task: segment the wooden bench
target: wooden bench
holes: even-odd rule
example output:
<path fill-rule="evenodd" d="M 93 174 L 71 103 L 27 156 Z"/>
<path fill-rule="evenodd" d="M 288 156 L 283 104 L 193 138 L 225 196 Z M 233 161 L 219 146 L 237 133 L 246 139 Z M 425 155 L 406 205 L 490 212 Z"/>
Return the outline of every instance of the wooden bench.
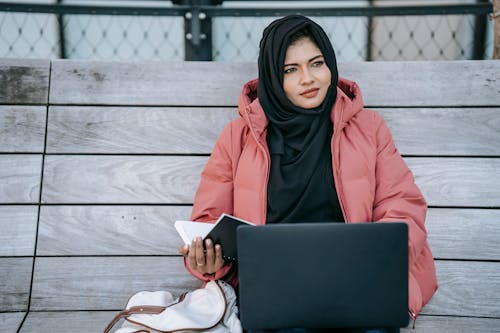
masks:
<path fill-rule="evenodd" d="M 99 332 L 133 292 L 141 290 L 169 290 L 177 294 L 201 285 L 185 271 L 177 250 L 180 241 L 173 227 L 173 220 L 188 218 L 200 174 L 216 138 L 226 123 L 237 116 L 235 107 L 242 84 L 257 75 L 255 63 L 178 62 L 174 63 L 148 62 L 144 63 L 0 59 L 0 332 Z M 450 61 L 446 62 L 402 62 L 344 63 L 339 65 L 340 75 L 358 81 L 363 91 L 367 107 L 377 109 L 386 119 L 400 151 L 413 171 L 430 207 L 427 220 L 430 244 L 435 256 L 440 289 L 417 320 L 417 332 L 500 332 L 500 61 Z"/>

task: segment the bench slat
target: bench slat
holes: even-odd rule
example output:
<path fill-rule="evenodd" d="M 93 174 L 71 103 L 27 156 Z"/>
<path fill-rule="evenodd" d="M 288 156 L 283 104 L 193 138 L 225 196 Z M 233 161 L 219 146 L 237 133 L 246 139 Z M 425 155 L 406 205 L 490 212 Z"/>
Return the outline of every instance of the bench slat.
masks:
<path fill-rule="evenodd" d="M 20 333 L 37 333 L 41 332 L 62 333 L 72 332 L 77 333 L 100 332 L 118 312 L 112 311 L 94 311 L 90 312 L 82 311 L 74 312 L 30 312 L 24 324 Z M 496 332 L 500 332 L 500 319 L 463 317 L 430 316 L 422 315 L 417 319 L 416 330 L 412 330 L 410 326 L 401 330 L 402 333 L 422 332 L 423 333 L 456 333 L 459 326 L 461 332 L 473 333 Z M 120 322 L 117 327 L 122 324 Z"/>
<path fill-rule="evenodd" d="M 490 332 L 488 333 L 500 332 L 500 319 L 488 318 L 459 317 L 437 316 L 428 316 L 422 315 L 418 317 L 416 324 L 416 330 L 412 330 L 412 323 L 406 328 L 401 330 L 401 333 L 412 333 L 416 332 L 429 333 L 455 333 L 459 332 L 470 333 L 479 333 Z"/>
<path fill-rule="evenodd" d="M 33 262 L 33 258 L 0 258 L 0 311 L 26 311 L 28 308 L 28 300 L 30 287 Z"/>
<path fill-rule="evenodd" d="M 2 59 L 0 65 L 0 104 L 46 104 L 48 96 L 50 60 L 30 59 Z"/>
<path fill-rule="evenodd" d="M 18 332 L 18 330 L 21 324 L 26 313 L 24 312 L 13 312 L 11 313 L 0 313 L 0 325 L 1 331 L 7 333 L 11 333 Z"/>
<path fill-rule="evenodd" d="M 429 242 L 435 258 L 444 259 L 487 260 L 493 260 L 500 261 L 500 246 L 498 246 L 500 231 L 500 210 L 496 209 L 460 209 L 434 208 L 428 209 L 426 224 Z"/>
<path fill-rule="evenodd" d="M 42 255 L 178 255 L 178 246 L 182 245 L 182 241 L 173 227 L 174 220 L 189 220 L 191 207 L 187 206 L 43 206 L 41 210 L 37 254 Z"/>
<path fill-rule="evenodd" d="M 48 153 L 87 153 L 98 154 L 102 153 L 155 154 L 210 154 L 216 139 L 225 125 L 232 119 L 238 117 L 236 107 L 220 108 L 190 108 L 174 107 L 170 108 L 116 107 L 53 106 L 49 108 L 50 118 L 48 130 L 47 149 Z M 378 110 L 385 118 L 392 132 L 398 148 L 403 155 L 453 155 L 500 156 L 500 145 L 491 144 L 500 140 L 500 108 L 461 108 L 451 109 L 435 108 L 397 109 L 386 108 Z"/>
<path fill-rule="evenodd" d="M 405 159 L 415 176 L 416 182 L 420 187 L 429 205 L 434 206 L 491 207 L 500 207 L 500 179 L 498 176 L 500 173 L 500 159 L 486 158 L 407 158 Z"/>
<path fill-rule="evenodd" d="M 51 312 L 35 312 L 31 311 L 28 316 L 19 333 L 38 333 L 42 332 L 61 333 L 66 333 L 70 332 L 75 333 L 80 333 L 102 332 L 109 322 L 117 313 L 117 311 L 85 311 Z M 123 322 L 121 322 L 115 327 L 117 328 Z"/>
<path fill-rule="evenodd" d="M 0 154 L 0 203 L 37 203 L 39 199 L 40 185 L 41 167 L 42 155 L 4 155 Z"/>
<path fill-rule="evenodd" d="M 36 230 L 38 215 L 38 207 L 34 206 L 0 206 L 0 256 L 34 256 L 34 247 L 36 235 Z"/>
<path fill-rule="evenodd" d="M 183 265 L 182 257 L 38 257 L 36 261 L 31 304 L 30 310 L 117 310 L 124 307 L 129 298 L 133 293 L 144 290 L 166 290 L 171 292 L 178 297 L 182 292 L 200 287 L 201 282 L 187 273 Z"/>
<path fill-rule="evenodd" d="M 173 156 L 47 156 L 45 163 L 43 198 L 43 203 L 187 203 L 193 202 L 194 192 L 198 184 L 201 171 L 207 160 L 206 157 L 189 156 L 185 157 Z"/>
<path fill-rule="evenodd" d="M 0 105 L 0 152 L 33 152 L 42 153 L 44 144 L 45 126 L 46 106 L 4 106 Z"/>
<path fill-rule="evenodd" d="M 159 108 L 111 107 L 85 107 L 55 106 L 49 108 L 50 120 L 48 129 L 47 148 L 48 153 L 124 153 L 179 154 L 200 153 L 209 154 L 216 140 L 226 123 L 237 116 L 236 108 Z"/>
<path fill-rule="evenodd" d="M 152 105 L 235 106 L 242 84 L 257 76 L 256 63 L 200 62 L 143 62 L 143 63 L 65 60 L 55 60 L 52 64 L 52 74 L 50 98 L 52 104 L 85 105 Z M 339 75 L 358 82 L 363 91 L 365 104 L 375 106 L 500 106 L 498 83 L 500 79 L 500 63 L 493 61 L 482 60 L 462 62 L 448 61 L 444 62 L 356 62 L 339 64 Z M 456 70 L 459 62 L 461 71 Z M 397 85 L 397 92 L 393 91 Z"/>
<path fill-rule="evenodd" d="M 42 206 L 37 247 L 37 255 L 70 255 L 177 255 L 177 247 L 182 243 L 172 225 L 176 219 L 189 219 L 191 206 Z M 500 210 L 490 209 L 457 209 L 429 208 L 426 224 L 431 247 L 436 258 L 447 259 L 500 260 L 500 249 L 497 245 L 500 225 Z"/>
<path fill-rule="evenodd" d="M 43 203 L 192 203 L 202 169 L 208 158 L 197 156 L 46 156 L 43 192 Z M 416 181 L 422 189 L 429 205 L 433 206 L 500 207 L 500 180 L 498 176 L 500 169 L 500 159 L 468 158 L 405 158 L 415 175 Z"/>
<path fill-rule="evenodd" d="M 436 315 L 463 316 L 491 317 L 498 318 L 500 317 L 500 271 L 500 262 L 478 262 L 436 261 L 436 267 L 439 286 L 438 290 L 431 300 L 424 308 L 422 313 Z"/>
<path fill-rule="evenodd" d="M 131 294 L 140 290 L 168 290 L 177 295 L 184 291 L 199 287 L 199 282 L 186 273 L 180 257 L 51 257 L 47 258 L 37 258 L 31 308 L 36 311 L 47 310 L 116 310 L 123 306 Z M 500 262 L 479 262 L 437 261 L 436 264 L 440 286 L 438 292 L 432 300 L 424 309 L 423 313 L 435 315 L 476 316 L 500 317 L 499 301 L 500 275 Z"/>

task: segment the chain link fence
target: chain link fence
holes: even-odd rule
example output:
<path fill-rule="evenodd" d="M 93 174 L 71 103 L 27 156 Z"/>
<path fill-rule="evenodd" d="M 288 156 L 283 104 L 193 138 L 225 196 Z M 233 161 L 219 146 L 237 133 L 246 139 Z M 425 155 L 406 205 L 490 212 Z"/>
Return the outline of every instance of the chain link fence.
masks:
<path fill-rule="evenodd" d="M 19 12 L 0 0 L 0 57 L 17 58 L 65 58 L 111 60 L 187 60 L 186 44 L 191 42 L 186 36 L 186 28 L 189 24 L 186 13 L 191 9 L 186 6 L 177 6 L 168 1 L 156 1 L 140 2 L 105 0 L 96 3 L 68 1 L 40 1 L 37 6 L 31 6 L 31 12 Z M 378 15 L 368 12 L 363 16 L 363 7 L 378 5 L 372 1 L 348 1 L 349 6 L 358 5 L 361 13 L 330 16 L 326 14 L 321 16 L 307 15 L 324 27 L 334 46 L 339 61 L 385 60 L 439 60 L 490 59 L 493 47 L 493 28 L 485 13 L 470 15 L 466 9 L 463 14 L 395 15 Z M 278 16 L 260 16 L 241 13 L 241 3 L 233 6 L 229 2 L 213 7 L 225 9 L 226 13 L 216 12 L 209 19 L 212 27 L 210 33 L 211 61 L 256 61 L 258 53 L 258 46 L 264 27 Z M 63 7 L 56 13 L 52 13 L 58 4 L 63 5 L 74 5 L 86 8 L 89 13 L 75 13 L 75 9 L 69 8 L 66 14 Z M 319 1 L 293 1 L 293 9 L 298 12 L 308 8 Z M 100 12 L 99 7 L 105 4 L 120 10 L 120 14 Z M 320 4 L 329 8 L 346 6 L 346 2 L 324 1 Z M 290 11 L 290 2 L 275 2 L 265 4 L 285 8 Z M 161 9 L 167 10 L 180 7 L 179 13 L 167 12 L 162 16 Z M 261 2 L 251 2 L 256 9 L 264 6 Z M 147 8 L 158 8 L 152 15 L 148 15 Z M 409 5 L 413 3 L 406 1 L 397 1 Z M 460 1 L 458 5 L 472 2 Z M 50 9 L 42 5 L 51 5 Z"/>

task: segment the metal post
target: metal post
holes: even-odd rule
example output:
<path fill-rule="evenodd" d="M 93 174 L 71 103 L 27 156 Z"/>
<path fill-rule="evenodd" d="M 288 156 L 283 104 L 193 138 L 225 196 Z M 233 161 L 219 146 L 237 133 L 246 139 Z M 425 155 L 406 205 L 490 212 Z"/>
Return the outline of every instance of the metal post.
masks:
<path fill-rule="evenodd" d="M 220 1 L 208 0 L 178 0 L 173 2 L 175 4 L 191 6 L 192 10 L 186 13 L 184 19 L 185 45 L 185 61 L 212 61 L 212 20 L 205 12 L 201 11 L 199 6 L 212 5 L 220 4 Z"/>
<path fill-rule="evenodd" d="M 373 60 L 372 49 L 373 42 L 372 40 L 373 38 L 374 20 L 373 16 L 368 16 L 367 19 L 368 19 L 367 26 L 367 33 L 366 42 L 367 40 L 366 47 L 366 61 L 371 61 Z M 373 8 L 374 2 L 375 1 L 371 0 L 369 2 L 369 6 Z"/>
<path fill-rule="evenodd" d="M 58 30 L 59 39 L 60 51 L 60 58 L 63 59 L 67 58 L 67 56 L 65 48 L 65 42 L 64 27 L 63 14 L 59 14 L 58 16 L 57 14 Z M 64 0 L 57 0 L 57 4 L 61 4 Z"/>
<path fill-rule="evenodd" d="M 485 50 L 486 28 L 487 22 L 487 15 L 478 15 L 475 17 L 474 36 L 474 44 L 473 55 L 472 59 L 477 60 L 481 60 L 484 58 Z M 478 3 L 482 3 L 489 2 L 489 0 L 477 0 Z"/>

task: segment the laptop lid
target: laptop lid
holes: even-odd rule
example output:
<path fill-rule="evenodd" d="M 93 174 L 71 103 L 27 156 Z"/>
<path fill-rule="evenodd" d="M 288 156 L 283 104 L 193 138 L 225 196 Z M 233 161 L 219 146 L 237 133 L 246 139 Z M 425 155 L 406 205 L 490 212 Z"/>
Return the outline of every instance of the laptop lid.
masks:
<path fill-rule="evenodd" d="M 244 329 L 311 328 L 362 327 L 403 327 L 408 325 L 408 232 L 406 223 L 301 223 L 269 225 L 256 227 L 239 227 L 237 231 L 240 318 Z"/>

